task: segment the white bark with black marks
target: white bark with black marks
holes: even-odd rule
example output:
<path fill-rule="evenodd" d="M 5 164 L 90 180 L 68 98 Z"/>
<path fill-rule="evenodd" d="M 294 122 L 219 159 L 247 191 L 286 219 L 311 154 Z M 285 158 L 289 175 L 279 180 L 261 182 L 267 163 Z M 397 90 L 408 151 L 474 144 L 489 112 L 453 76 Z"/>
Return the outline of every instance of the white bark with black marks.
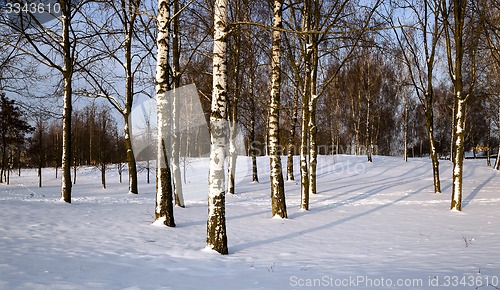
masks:
<path fill-rule="evenodd" d="M 457 92 L 458 99 L 457 108 L 457 114 L 455 115 L 456 121 L 456 127 L 455 134 L 456 138 L 455 143 L 455 157 L 453 165 L 453 176 L 452 195 L 451 210 L 461 211 L 462 207 L 463 168 L 464 154 L 465 126 L 465 118 L 466 104 L 465 100 L 460 98 L 460 92 Z"/>
<path fill-rule="evenodd" d="M 228 254 L 225 212 L 225 164 L 228 125 L 227 120 L 227 62 L 226 58 L 227 44 L 227 0 L 216 0 L 214 8 L 214 27 L 213 70 L 213 88 L 210 121 L 210 134 L 211 142 L 209 172 L 208 187 L 208 209 L 207 232 L 207 247 L 222 254 Z"/>
<path fill-rule="evenodd" d="M 162 221 L 164 225 L 171 227 L 175 227 L 173 212 L 173 193 L 171 181 L 171 176 L 166 142 L 169 135 L 169 126 L 166 124 L 170 114 L 168 98 L 169 80 L 168 64 L 169 36 L 169 25 L 170 9 L 168 0 L 160 0 L 158 4 L 159 9 L 158 16 L 157 56 L 156 75 L 156 91 L 157 113 L 157 124 L 158 128 L 157 137 L 157 171 L 156 200 L 155 217 L 157 221 Z"/>
<path fill-rule="evenodd" d="M 499 170 L 500 168 L 500 143 L 499 146 L 496 161 L 494 167 L 494 169 Z M 500 124 L 500 96 L 498 96 L 498 124 Z M 500 126 L 498 126 L 499 132 L 498 131 L 500 137 Z"/>
<path fill-rule="evenodd" d="M 71 177 L 71 163 L 72 159 L 71 152 L 72 148 L 71 143 L 71 128 L 72 106 L 72 87 L 73 65 L 73 60 L 71 51 L 70 34 L 71 9 L 68 1 L 60 1 L 62 16 L 61 14 L 62 24 L 62 37 L 64 64 L 63 72 L 64 82 L 64 94 L 63 131 L 62 137 L 63 141 L 62 160 L 62 179 L 61 200 L 68 203 L 71 203 L 71 192 L 72 188 Z"/>
<path fill-rule="evenodd" d="M 309 133 L 309 111 L 310 107 L 309 105 L 311 94 L 311 87 L 312 83 L 311 79 L 312 75 L 312 56 L 313 52 L 311 35 L 305 34 L 302 40 L 303 52 L 305 68 L 305 73 L 303 90 L 302 105 L 301 141 L 300 148 L 300 165 L 301 187 L 301 204 L 300 208 L 303 210 L 309 210 L 309 178 L 308 165 Z M 309 32 L 311 25 L 312 14 L 311 10 L 312 4 L 310 0 L 306 0 L 304 3 L 304 11 L 302 27 L 302 32 Z"/>
<path fill-rule="evenodd" d="M 278 216 L 282 218 L 287 218 L 284 183 L 282 170 L 280 146 L 279 141 L 279 123 L 280 101 L 281 79 L 281 33 L 278 29 L 282 28 L 282 0 L 275 0 L 273 11 L 274 12 L 273 23 L 274 30 L 272 36 L 271 79 L 271 93 L 269 111 L 269 142 L 270 164 L 271 197 L 272 201 L 272 216 Z"/>
<path fill-rule="evenodd" d="M 450 77 L 454 87 L 454 129 L 452 137 L 454 141 L 453 148 L 452 196 L 450 209 L 456 211 L 462 211 L 463 172 L 464 154 L 466 111 L 467 100 L 471 95 L 474 83 L 476 71 L 475 64 L 475 57 L 471 58 L 472 62 L 468 68 L 471 73 L 471 82 L 468 87 L 467 91 L 464 92 L 464 83 L 463 70 L 465 49 L 464 45 L 464 41 L 466 37 L 464 28 L 466 20 L 466 11 L 468 11 L 467 1 L 463 0 L 455 0 L 449 3 L 453 5 L 447 6 L 447 1 L 443 1 L 440 7 L 444 23 L 444 31 L 446 39 L 446 50 Z M 474 47 L 469 47 L 469 53 L 475 54 Z M 452 16 L 452 21 L 448 18 Z"/>

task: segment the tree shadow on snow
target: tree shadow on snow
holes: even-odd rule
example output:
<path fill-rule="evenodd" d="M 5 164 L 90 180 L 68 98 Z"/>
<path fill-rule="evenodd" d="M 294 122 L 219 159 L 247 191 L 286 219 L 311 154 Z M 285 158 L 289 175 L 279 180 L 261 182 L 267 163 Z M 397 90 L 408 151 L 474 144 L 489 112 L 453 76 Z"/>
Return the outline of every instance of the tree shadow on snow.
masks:
<path fill-rule="evenodd" d="M 391 176 L 386 178 L 377 180 L 377 182 L 368 184 L 365 186 L 357 188 L 360 190 L 373 187 L 383 184 L 392 183 L 392 185 L 404 184 L 415 179 L 413 176 L 402 179 L 404 177 L 418 169 L 423 168 L 425 166 L 420 166 L 416 168 L 411 168 L 395 176 Z M 348 184 L 341 186 L 335 187 L 335 190 L 337 190 L 345 188 L 358 186 L 363 184 L 359 182 L 352 182 Z M 352 178 L 361 174 L 357 174 L 346 177 L 333 180 L 332 183 L 340 182 L 344 179 Z M 382 172 L 376 174 L 381 176 L 390 169 L 386 169 Z M 320 194 L 325 192 L 329 192 L 331 190 L 324 190 L 317 193 Z M 353 192 L 349 190 L 349 192 L 341 194 L 340 196 Z M 329 198 L 331 199 L 335 197 Z M 363 180 L 365 179 L 360 179 Z"/>
<path fill-rule="evenodd" d="M 479 185 L 474 189 L 472 191 L 466 198 L 463 202 L 462 204 L 463 208 L 464 208 L 469 205 L 469 204 L 479 193 L 490 181 L 494 179 L 495 175 L 491 175 L 488 179 Z"/>
<path fill-rule="evenodd" d="M 229 221 L 246 218 L 254 216 L 263 215 L 270 212 L 270 210 L 266 210 L 257 212 L 253 212 L 236 216 L 232 216 L 227 214 L 228 211 L 226 207 L 226 220 Z M 195 226 L 206 225 L 207 221 L 208 220 L 199 220 L 197 221 L 178 222 L 176 227 L 186 227 Z"/>
<path fill-rule="evenodd" d="M 381 210 L 411 197 L 418 193 L 419 193 L 432 186 L 432 184 L 423 187 L 415 191 L 390 202 L 383 204 L 363 212 L 346 217 L 318 226 L 301 230 L 297 232 L 289 233 L 285 235 L 274 237 L 259 241 L 252 241 L 232 246 L 232 251 L 236 252 L 255 247 L 291 239 L 300 236 L 313 233 L 325 229 L 331 228 L 370 214 Z M 314 208 L 314 212 L 317 212 L 335 209 L 353 202 L 365 199 L 381 191 L 391 188 L 394 184 L 390 185 L 386 185 L 382 186 L 368 194 L 361 196 L 352 197 L 337 203 Z M 302 212 L 293 216 L 298 217 L 308 212 Z"/>

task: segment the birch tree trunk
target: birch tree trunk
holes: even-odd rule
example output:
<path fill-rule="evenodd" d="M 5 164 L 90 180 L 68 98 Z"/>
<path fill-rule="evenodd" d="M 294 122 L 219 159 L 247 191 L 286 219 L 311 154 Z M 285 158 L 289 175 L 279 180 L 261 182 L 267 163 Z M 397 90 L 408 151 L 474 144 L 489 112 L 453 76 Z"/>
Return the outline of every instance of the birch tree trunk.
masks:
<path fill-rule="evenodd" d="M 250 98 L 250 109 L 251 117 L 250 115 L 249 138 L 249 156 L 251 157 L 252 165 L 252 182 L 259 182 L 258 177 L 258 171 L 256 154 L 255 141 L 255 124 L 256 106 L 254 98 Z M 253 74 L 250 74 L 249 78 L 250 96 L 254 96 L 254 85 Z"/>
<path fill-rule="evenodd" d="M 258 171 L 256 154 L 255 141 L 255 120 L 256 108 L 255 101 L 252 97 L 250 100 L 250 106 L 251 112 L 249 128 L 249 156 L 251 157 L 252 167 L 252 182 L 259 182 L 258 177 Z M 253 86 L 253 77 L 252 74 L 249 78 L 250 94 L 252 96 L 254 95 Z"/>
<path fill-rule="evenodd" d="M 234 68 L 233 69 L 233 85 L 231 90 L 232 99 L 230 103 L 229 128 L 229 149 L 228 172 L 228 194 L 235 194 L 235 180 L 237 157 L 238 153 L 236 144 L 238 133 L 238 104 L 242 90 L 243 78 L 242 72 L 241 49 L 243 43 L 242 39 L 243 35 L 242 31 L 236 31 L 233 35 L 233 46 L 231 56 L 232 54 Z M 235 7 L 234 16 L 236 21 L 245 21 L 246 16 L 243 10 L 245 1 L 234 0 Z"/>
<path fill-rule="evenodd" d="M 208 188 L 209 186 L 208 200 L 207 241 L 207 247 L 216 251 L 222 254 L 228 254 L 225 212 L 225 171 L 224 167 L 227 138 L 227 62 L 226 58 L 227 44 L 227 0 L 216 0 L 214 10 L 214 25 L 213 88 L 210 121 L 210 129 L 211 143 Z"/>
<path fill-rule="evenodd" d="M 158 220 L 163 220 L 164 225 L 171 227 L 175 227 L 175 223 L 173 213 L 173 193 L 171 181 L 171 175 L 167 151 L 166 140 L 168 137 L 169 128 L 166 123 L 170 113 L 167 96 L 169 89 L 169 74 L 168 67 L 169 33 L 169 27 L 170 9 L 168 0 L 160 0 L 158 4 L 158 24 L 156 78 L 157 123 L 158 128 L 157 137 L 157 148 L 156 199 L 155 218 Z"/>
<path fill-rule="evenodd" d="M 362 54 L 365 59 L 362 64 L 361 77 L 361 83 L 363 84 L 364 92 L 367 96 L 363 99 L 366 99 L 366 110 L 365 131 L 364 150 L 366 154 L 368 162 L 372 162 L 372 158 L 370 150 L 371 125 L 371 74 L 370 76 L 371 70 L 371 62 L 369 50 Z"/>
<path fill-rule="evenodd" d="M 434 89 L 433 80 L 436 50 L 439 40 L 439 34 L 440 27 L 437 15 L 435 15 L 439 12 L 434 10 L 434 25 L 432 35 L 431 47 L 430 48 L 427 39 L 424 42 L 427 70 L 427 87 L 426 92 L 424 95 L 426 103 L 425 105 L 426 125 L 430 148 L 430 155 L 432 162 L 433 171 L 434 193 L 441 193 L 439 170 L 439 159 L 436 150 L 434 134 Z M 428 22 L 427 24 L 429 6 L 427 2 L 425 2 L 424 23 L 424 31 L 427 32 Z"/>
<path fill-rule="evenodd" d="M 75 147 L 72 152 L 73 164 L 73 184 L 76 184 L 77 180 L 77 172 L 78 162 L 77 158 L 78 154 L 76 146 L 73 147 Z M 75 134 L 76 135 L 75 137 L 79 136 L 77 131 Z M 73 141 L 72 143 L 74 143 Z"/>
<path fill-rule="evenodd" d="M 500 143 L 499 146 L 497 154 L 497 157 L 495 162 L 494 169 L 499 170 L 500 168 Z M 499 127 L 498 125 L 499 132 L 498 132 L 500 137 L 500 96 L 498 96 L 498 121 Z"/>
<path fill-rule="evenodd" d="M 455 117 L 457 109 L 457 103 L 454 97 L 452 108 L 451 127 L 451 134 L 450 141 L 451 139 L 450 148 L 450 160 L 453 164 L 455 159 L 455 157 L 454 159 L 455 149 L 455 141 L 456 119 Z"/>
<path fill-rule="evenodd" d="M 249 131 L 250 137 L 250 154 L 252 162 L 252 181 L 255 182 L 259 182 L 258 177 L 258 171 L 256 153 L 255 144 L 255 123 L 254 116 L 252 116 L 250 127 L 250 133 Z"/>
<path fill-rule="evenodd" d="M 465 16 L 467 9 L 467 1 L 463 0 L 454 0 L 450 12 L 453 16 L 453 21 L 449 22 L 449 16 L 445 0 L 442 7 L 445 24 L 446 48 L 451 79 L 452 79 L 454 87 L 455 112 L 454 117 L 455 128 L 453 136 L 455 141 L 454 143 L 452 196 L 450 210 L 462 211 L 462 196 L 463 170 L 464 150 L 466 111 L 466 102 L 471 93 L 472 85 L 469 89 L 469 93 L 464 93 L 463 76 L 463 70 L 462 70 L 464 54 L 464 44 L 463 46 L 464 36 Z M 474 63 L 471 64 L 472 80 L 475 76 Z M 454 45 L 452 47 L 452 36 Z"/>
<path fill-rule="evenodd" d="M 355 141 L 354 148 L 355 152 L 354 155 L 360 155 L 360 136 L 361 116 L 361 110 L 360 106 L 361 102 L 361 91 L 362 90 L 358 89 L 358 101 L 356 106 L 353 99 L 352 101 L 353 113 L 353 117 L 354 119 L 355 117 L 356 121 L 354 124 L 355 136 Z M 357 106 L 357 112 L 355 109 Z"/>
<path fill-rule="evenodd" d="M 72 158 L 71 153 L 72 149 L 71 138 L 72 97 L 72 87 L 73 65 L 73 61 L 71 52 L 70 35 L 71 8 L 68 1 L 62 0 L 60 3 L 62 15 L 62 36 L 64 64 L 63 65 L 64 91 L 63 131 L 62 136 L 63 141 L 62 156 L 62 179 L 61 200 L 68 203 L 71 203 L 71 192 L 72 188 L 71 177 L 71 162 Z"/>
<path fill-rule="evenodd" d="M 137 171 L 136 162 L 132 146 L 131 133 L 132 135 L 129 118 L 131 110 L 131 105 L 129 110 L 128 108 L 124 114 L 124 123 L 125 121 L 124 132 L 125 133 L 124 140 L 125 144 L 126 154 L 129 176 L 129 194 L 138 194 Z"/>
<path fill-rule="evenodd" d="M 39 184 L 39 188 L 43 187 L 42 186 L 42 170 L 44 162 L 43 158 L 45 150 L 44 149 L 44 144 L 43 140 L 44 134 L 44 126 L 42 117 L 40 114 L 37 119 L 38 138 L 38 148 L 39 152 L 38 161 L 38 170 Z"/>
<path fill-rule="evenodd" d="M 406 91 L 406 90 L 402 93 L 404 93 L 404 121 L 403 119 L 404 125 L 403 123 L 404 136 L 403 140 L 404 144 L 404 159 L 406 163 L 408 160 L 408 113 L 409 115 L 408 95 Z"/>
<path fill-rule="evenodd" d="M 439 161 L 438 156 L 436 150 L 435 144 L 433 118 L 434 120 L 433 113 L 433 107 L 428 105 L 426 115 L 426 124 L 430 148 L 430 155 L 432 162 L 433 171 L 434 191 L 436 194 L 441 192 L 439 172 Z M 429 101 L 432 102 L 432 99 Z"/>
<path fill-rule="evenodd" d="M 491 150 L 490 146 L 491 132 L 491 123 L 492 121 L 489 116 L 487 120 L 488 122 L 488 126 L 487 139 L 486 143 L 487 149 L 487 166 L 490 167 L 491 165 Z"/>
<path fill-rule="evenodd" d="M 317 137 L 316 114 L 316 107 L 318 95 L 312 94 L 309 101 L 309 118 L 308 122 L 309 132 L 309 165 L 308 170 L 309 188 L 309 194 L 316 194 L 317 192 L 316 174 L 317 168 L 317 154 L 318 156 L 317 147 Z M 310 79 L 314 82 L 311 87 L 315 92 L 316 84 L 315 77 Z"/>
<path fill-rule="evenodd" d="M 310 47 L 311 51 L 311 56 L 310 63 L 311 61 L 310 82 L 311 82 L 310 89 L 308 116 L 309 140 L 309 158 L 308 177 L 309 187 L 308 185 L 309 194 L 316 194 L 317 192 L 316 176 L 317 162 L 317 136 L 316 113 L 317 102 L 318 98 L 317 91 L 317 84 L 318 62 L 319 62 L 318 55 L 318 35 L 310 35 L 311 43 Z M 318 21 L 319 13 L 315 14 L 315 21 Z"/>
<path fill-rule="evenodd" d="M 495 170 L 499 170 L 500 168 L 500 154 L 498 153 L 497 152 L 497 156 L 494 167 Z M 498 152 L 500 152 L 500 144 L 499 147 Z"/>
<path fill-rule="evenodd" d="M 301 185 L 301 209 L 305 210 L 309 210 L 309 191 L 308 168 L 307 158 L 308 148 L 308 118 L 309 112 L 307 103 L 309 102 L 307 94 L 304 94 L 303 98 L 303 102 L 308 102 L 302 105 L 302 124 L 300 154 L 300 163 Z"/>
<path fill-rule="evenodd" d="M 338 145 L 340 137 L 340 130 L 339 125 L 340 127 L 339 114 L 340 110 L 339 101 L 339 97 L 336 97 L 334 102 L 336 103 L 332 105 L 332 112 L 330 117 L 331 137 L 331 141 L 330 139 L 331 145 L 331 155 L 334 155 L 339 154 L 339 147 Z"/>
<path fill-rule="evenodd" d="M 174 0 L 173 5 L 173 10 L 174 18 L 172 19 L 173 27 L 172 39 L 173 73 L 173 82 L 174 88 L 172 104 L 172 170 L 174 189 L 175 204 L 181 207 L 185 207 L 184 199 L 183 197 L 182 182 L 180 166 L 180 109 L 180 95 L 177 90 L 180 86 L 181 69 L 180 64 L 180 29 L 179 0 Z"/>
<path fill-rule="evenodd" d="M 426 129 L 430 147 L 429 150 L 432 163 L 434 182 L 434 192 L 440 193 L 439 164 L 438 156 L 436 151 L 434 133 L 434 116 L 433 112 L 434 104 L 434 91 L 433 87 L 434 77 L 435 58 L 437 47 L 439 43 L 442 30 L 442 23 L 439 19 L 439 0 L 432 0 L 409 6 L 418 17 L 416 25 L 421 34 L 420 36 L 416 36 L 412 33 L 406 32 L 404 28 L 401 28 L 403 38 L 407 45 L 405 46 L 400 38 L 396 37 L 402 51 L 412 84 L 415 88 L 416 93 L 423 107 L 426 121 Z M 419 60 L 420 50 L 425 60 L 425 64 Z"/>
<path fill-rule="evenodd" d="M 294 181 L 294 172 L 293 157 L 295 153 L 295 140 L 296 128 L 298 120 L 298 103 L 299 93 L 298 80 L 296 84 L 294 96 L 293 111 L 292 122 L 291 127 L 289 133 L 288 147 L 287 158 L 287 180 Z"/>
<path fill-rule="evenodd" d="M 229 146 L 228 179 L 228 194 L 235 194 L 235 176 L 236 172 L 237 152 L 236 143 L 235 145 L 237 134 L 237 103 L 236 105 L 237 100 L 235 96 L 232 105 L 231 115 L 231 119 L 229 122 Z"/>
<path fill-rule="evenodd" d="M 55 144 L 54 152 L 53 154 L 57 156 L 57 152 L 59 152 L 59 133 L 60 132 L 56 131 L 54 140 L 55 140 L 54 144 Z M 58 158 L 54 158 L 55 164 L 55 178 L 58 179 L 58 169 L 59 165 Z"/>
<path fill-rule="evenodd" d="M 465 125 L 465 118 L 466 104 L 465 100 L 461 98 L 461 91 L 456 92 L 457 104 L 457 112 L 455 116 L 456 122 L 456 128 L 454 134 L 456 138 L 455 145 L 455 150 L 453 168 L 453 182 L 452 193 L 451 210 L 461 211 L 462 199 L 462 184 L 464 153 Z"/>
<path fill-rule="evenodd" d="M 304 85 L 304 89 L 302 101 L 302 114 L 301 133 L 300 156 L 301 193 L 301 209 L 305 210 L 309 210 L 309 177 L 307 157 L 308 157 L 309 129 L 309 105 L 311 93 L 311 86 L 312 82 L 311 78 L 313 69 L 312 68 L 312 52 L 313 54 L 311 34 L 305 34 L 303 41 L 303 50 L 305 68 Z M 304 11 L 302 27 L 302 31 L 306 33 L 310 31 L 312 17 L 311 12 L 312 4 L 310 0 L 306 0 L 304 3 Z"/>
<path fill-rule="evenodd" d="M 134 30 L 134 25 L 138 12 L 138 1 L 131 1 L 126 5 L 122 6 L 122 22 L 124 30 L 124 68 L 126 77 L 125 78 L 125 100 L 124 113 L 123 111 L 125 125 L 124 129 L 125 137 L 126 154 L 129 172 L 129 194 L 138 194 L 137 167 L 132 144 L 132 137 L 130 116 L 132 109 L 134 97 L 134 76 L 132 60 L 133 56 L 132 50 Z"/>
<path fill-rule="evenodd" d="M 368 87 L 367 95 L 368 93 L 367 102 L 366 125 L 365 144 L 365 149 L 367 157 L 367 161 L 369 162 L 373 162 L 372 158 L 371 145 L 370 138 L 371 140 L 371 132 L 370 128 L 371 124 L 370 125 L 371 113 L 371 98 L 370 93 Z"/>
<path fill-rule="evenodd" d="M 279 124 L 280 100 L 281 78 L 281 31 L 278 29 L 282 28 L 282 10 L 283 0 L 275 0 L 273 11 L 274 12 L 273 23 L 274 28 L 272 38 L 271 77 L 271 93 L 269 111 L 269 142 L 270 164 L 271 197 L 272 203 L 272 216 L 279 216 L 282 218 L 287 218 L 284 184 L 282 171 L 281 156 L 279 140 Z"/>
<path fill-rule="evenodd" d="M 439 161 L 438 156 L 436 150 L 434 134 L 434 128 L 433 99 L 434 97 L 432 81 L 432 70 L 430 69 L 429 75 L 430 75 L 428 87 L 428 91 L 425 97 L 426 101 L 427 101 L 425 113 L 426 115 L 426 127 L 428 135 L 430 151 L 430 155 L 432 163 L 433 175 L 434 193 L 441 193 L 439 170 Z"/>
<path fill-rule="evenodd" d="M 229 123 L 229 151 L 228 174 L 228 194 L 235 194 L 235 176 L 236 172 L 237 152 L 238 154 L 236 144 L 238 124 L 237 120 L 238 106 L 238 101 L 241 87 L 240 86 L 240 59 L 240 46 L 241 44 L 240 37 L 239 35 L 235 37 L 233 51 L 234 56 L 235 60 L 234 75 L 235 79 L 235 85 L 233 93 L 233 98 L 231 104 L 231 113 Z"/>

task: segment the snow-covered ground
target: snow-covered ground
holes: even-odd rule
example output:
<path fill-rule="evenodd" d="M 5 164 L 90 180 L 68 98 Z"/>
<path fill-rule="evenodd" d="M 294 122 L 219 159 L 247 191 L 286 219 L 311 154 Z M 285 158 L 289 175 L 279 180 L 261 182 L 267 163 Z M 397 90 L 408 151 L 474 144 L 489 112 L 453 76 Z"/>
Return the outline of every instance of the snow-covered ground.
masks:
<path fill-rule="evenodd" d="M 176 228 L 153 226 L 155 184 L 146 184 L 145 170 L 140 174 L 140 195 L 128 195 L 127 183 L 120 184 L 115 170 L 108 172 L 108 190 L 100 188 L 100 172 L 92 168 L 79 168 L 77 183 L 73 188 L 73 204 L 59 202 L 60 186 L 53 169 L 44 170 L 44 188 L 39 188 L 35 170 L 24 170 L 21 177 L 12 176 L 11 185 L 0 184 L 0 289 L 311 289 L 315 288 L 353 289 L 500 289 L 500 173 L 484 166 L 485 160 L 465 160 L 463 212 L 449 212 L 451 163 L 441 160 L 442 194 L 433 193 L 431 165 L 429 159 L 410 159 L 407 164 L 400 158 L 374 156 L 374 164 L 368 164 L 365 157 L 343 156 L 321 156 L 318 171 L 318 194 L 311 197 L 311 211 L 299 211 L 300 182 L 285 182 L 289 220 L 272 219 L 269 196 L 268 158 L 258 159 L 260 183 L 251 183 L 250 160 L 245 157 L 238 158 L 238 174 L 237 195 L 227 197 L 227 224 L 230 255 L 224 256 L 204 250 L 206 231 L 207 159 L 190 159 L 185 190 L 186 208 L 175 208 Z"/>

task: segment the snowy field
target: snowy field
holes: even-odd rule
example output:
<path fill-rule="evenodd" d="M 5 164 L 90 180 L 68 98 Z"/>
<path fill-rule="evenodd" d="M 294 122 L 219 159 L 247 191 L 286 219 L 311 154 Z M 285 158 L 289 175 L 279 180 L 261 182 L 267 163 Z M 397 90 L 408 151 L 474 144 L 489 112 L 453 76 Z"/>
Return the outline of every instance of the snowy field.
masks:
<path fill-rule="evenodd" d="M 427 159 L 410 159 L 407 164 L 400 158 L 374 156 L 374 164 L 366 164 L 366 157 L 342 156 L 321 156 L 318 168 L 318 194 L 311 197 L 310 212 L 299 211 L 300 182 L 285 182 L 289 220 L 272 219 L 269 195 L 268 158 L 258 159 L 260 183 L 251 183 L 250 160 L 243 156 L 238 159 L 237 195 L 227 197 L 227 226 L 230 255 L 222 256 L 205 250 L 206 206 L 208 159 L 195 159 L 190 161 L 185 189 L 186 208 L 175 208 L 176 228 L 153 226 L 155 184 L 146 184 L 145 170 L 140 175 L 140 195 L 127 195 L 127 183 L 119 184 L 116 169 L 108 172 L 108 190 L 100 187 L 100 172 L 94 168 L 79 168 L 77 183 L 73 188 L 73 204 L 59 202 L 60 184 L 52 169 L 44 171 L 44 188 L 39 188 L 35 170 L 23 170 L 22 177 L 12 176 L 10 186 L 0 184 L 0 289 L 415 289 L 500 289 L 500 172 L 485 167 L 485 160 L 466 160 L 464 176 L 464 207 L 461 213 L 449 211 L 451 190 L 451 162 L 441 160 L 442 194 L 433 194 L 431 162 Z"/>

